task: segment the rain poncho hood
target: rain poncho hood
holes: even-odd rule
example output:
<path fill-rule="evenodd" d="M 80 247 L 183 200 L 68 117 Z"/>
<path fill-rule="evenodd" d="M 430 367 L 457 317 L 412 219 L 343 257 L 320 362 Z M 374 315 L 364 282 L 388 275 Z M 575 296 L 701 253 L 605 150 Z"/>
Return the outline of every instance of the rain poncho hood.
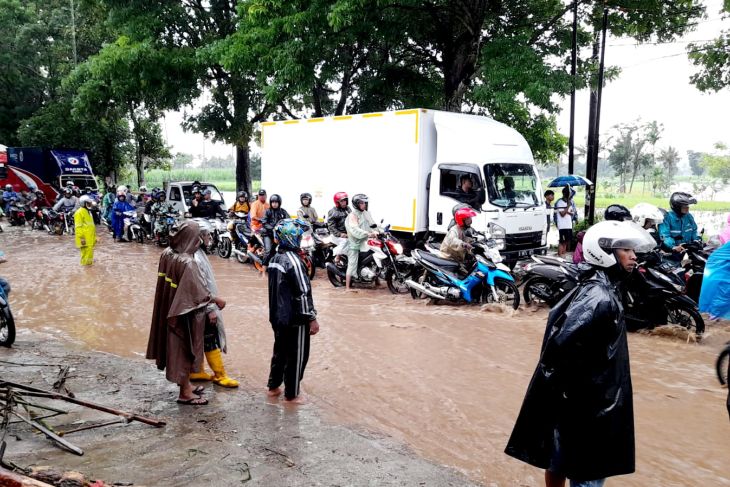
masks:
<path fill-rule="evenodd" d="M 631 473 L 635 470 L 633 407 L 627 338 L 619 292 L 603 270 L 597 270 L 594 274 L 567 294 L 550 312 L 538 364 L 530 383 L 518 418 L 505 451 L 509 455 L 539 468 L 553 470 L 573 480 L 591 480 Z"/>
<path fill-rule="evenodd" d="M 113 232 L 116 237 L 121 237 L 124 229 L 124 212 L 131 211 L 135 209 L 131 204 L 126 201 L 122 201 L 118 199 L 113 205 L 111 215 L 111 220 L 112 228 Z"/>
<path fill-rule="evenodd" d="M 160 258 L 152 319 L 146 357 L 155 360 L 157 367 L 161 370 L 166 369 L 166 376 L 169 381 L 180 384 L 188 380 L 189 374 L 200 369 L 204 352 L 203 342 L 207 306 L 211 300 L 211 296 L 193 255 L 199 246 L 200 238 L 199 226 L 194 222 L 185 220 L 170 237 L 170 247 L 163 252 Z"/>
<path fill-rule="evenodd" d="M 729 212 L 727 219 L 727 224 L 726 226 L 719 235 L 720 241 L 724 244 L 730 241 L 730 214 Z"/>
<path fill-rule="evenodd" d="M 712 316 L 726 319 L 730 319 L 730 280 L 730 241 L 711 254 L 707 261 L 703 275 L 699 305 L 700 311 L 708 313 Z"/>

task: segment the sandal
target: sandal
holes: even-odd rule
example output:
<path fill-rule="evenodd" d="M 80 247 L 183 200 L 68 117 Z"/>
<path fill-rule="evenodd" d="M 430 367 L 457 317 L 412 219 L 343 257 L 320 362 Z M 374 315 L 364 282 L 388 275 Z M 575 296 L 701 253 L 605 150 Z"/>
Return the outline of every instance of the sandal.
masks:
<path fill-rule="evenodd" d="M 197 387 L 192 391 L 192 393 L 198 395 L 202 395 L 205 391 L 205 387 L 201 385 Z"/>
<path fill-rule="evenodd" d="M 208 400 L 198 396 L 186 400 L 178 398 L 176 403 L 183 405 L 206 405 L 208 404 Z"/>

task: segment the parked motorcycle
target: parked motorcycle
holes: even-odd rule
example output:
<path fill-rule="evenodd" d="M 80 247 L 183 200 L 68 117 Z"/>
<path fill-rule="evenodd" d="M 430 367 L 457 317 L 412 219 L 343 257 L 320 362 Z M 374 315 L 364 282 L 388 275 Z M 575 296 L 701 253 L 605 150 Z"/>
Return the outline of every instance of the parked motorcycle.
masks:
<path fill-rule="evenodd" d="M 126 229 L 126 239 L 131 242 L 135 241 L 139 243 L 143 244 L 145 239 L 145 233 L 140 224 L 136 210 L 131 210 L 123 213 L 124 217 L 124 225 Z"/>
<path fill-rule="evenodd" d="M 592 274 L 593 268 L 586 264 L 572 264 L 558 257 L 532 255 L 533 262 L 521 266 L 524 273 L 523 282 L 523 297 L 526 304 L 543 302 L 552 307 L 571 289 L 577 286 L 581 280 Z"/>
<path fill-rule="evenodd" d="M 325 268 L 327 263 L 333 259 L 333 250 L 336 246 L 327 228 L 323 225 L 315 227 L 313 231 L 306 232 L 302 238 L 301 247 L 308 251 L 314 264 L 316 267 Z"/>
<path fill-rule="evenodd" d="M 9 347 L 14 343 L 16 333 L 14 319 L 9 304 L 8 297 L 1 285 L 0 288 L 0 346 Z"/>
<path fill-rule="evenodd" d="M 496 248 L 496 242 L 481 235 L 473 245 L 474 261 L 466 267 L 457 262 L 443 258 L 424 250 L 413 250 L 412 255 L 417 265 L 423 269 L 413 271 L 417 278 L 405 280 L 414 299 L 426 297 L 455 302 L 464 301 L 470 303 L 480 302 L 485 303 L 499 303 L 510 305 L 515 309 L 519 308 L 520 299 L 519 292 L 507 266 L 503 264 L 501 255 Z"/>

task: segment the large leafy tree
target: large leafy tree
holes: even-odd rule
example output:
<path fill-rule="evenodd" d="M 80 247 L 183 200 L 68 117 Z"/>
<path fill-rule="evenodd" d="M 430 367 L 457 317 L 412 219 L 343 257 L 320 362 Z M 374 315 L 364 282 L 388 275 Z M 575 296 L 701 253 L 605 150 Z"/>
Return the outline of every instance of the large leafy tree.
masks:
<path fill-rule="evenodd" d="M 559 109 L 555 96 L 569 93 L 573 81 L 567 73 L 570 45 L 569 3 L 552 0 L 523 0 L 516 2 L 477 0 L 294 0 L 248 0 L 242 4 L 238 48 L 226 61 L 235 64 L 238 54 L 259 46 L 259 56 L 267 61 L 258 67 L 258 79 L 270 102 L 280 103 L 283 98 L 292 107 L 302 106 L 305 113 L 319 114 L 353 112 L 414 105 L 487 114 L 516 128 L 527 137 L 538 160 L 545 162 L 556 160 L 564 148 L 566 138 L 558 133 L 554 116 Z M 599 27 L 604 6 L 610 10 L 611 35 L 635 38 L 639 42 L 655 38 L 665 41 L 682 34 L 703 11 L 696 1 L 665 2 L 653 0 L 623 2 L 578 0 L 580 13 L 579 45 L 588 46 Z M 595 68 L 594 63 L 581 59 L 576 86 L 586 86 Z"/>
<path fill-rule="evenodd" d="M 730 86 L 730 30 L 724 30 L 717 38 L 711 41 L 702 43 L 692 43 L 688 45 L 688 55 L 693 64 L 698 67 L 698 71 L 691 76 L 690 81 L 702 92 L 716 92 Z M 730 0 L 724 0 L 722 14 L 726 17 L 730 15 Z"/>
<path fill-rule="evenodd" d="M 717 142 L 715 145 L 716 152 L 711 154 L 703 154 L 701 163 L 708 173 L 713 179 L 720 180 L 724 183 L 730 182 L 730 151 L 724 143 Z"/>
<path fill-rule="evenodd" d="M 611 166 L 620 177 L 619 191 L 625 192 L 626 180 L 630 174 L 630 181 L 629 192 L 633 191 L 633 185 L 637 174 L 653 166 L 654 158 L 652 151 L 648 149 L 656 135 L 653 131 L 655 123 L 642 124 L 638 122 L 616 125 L 613 129 L 614 134 L 609 140 L 610 147 L 609 162 Z"/>

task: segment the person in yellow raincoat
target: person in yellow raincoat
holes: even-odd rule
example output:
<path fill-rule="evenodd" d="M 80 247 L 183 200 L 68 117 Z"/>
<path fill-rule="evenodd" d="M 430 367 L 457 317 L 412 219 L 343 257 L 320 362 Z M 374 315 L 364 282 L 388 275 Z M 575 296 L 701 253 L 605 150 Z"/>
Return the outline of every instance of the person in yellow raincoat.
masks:
<path fill-rule="evenodd" d="M 93 253 L 96 241 L 96 231 L 93 217 L 90 211 L 96 203 L 88 196 L 84 194 L 79 201 L 81 207 L 74 212 L 75 238 L 76 246 L 80 249 L 81 257 L 81 265 L 93 265 Z"/>

